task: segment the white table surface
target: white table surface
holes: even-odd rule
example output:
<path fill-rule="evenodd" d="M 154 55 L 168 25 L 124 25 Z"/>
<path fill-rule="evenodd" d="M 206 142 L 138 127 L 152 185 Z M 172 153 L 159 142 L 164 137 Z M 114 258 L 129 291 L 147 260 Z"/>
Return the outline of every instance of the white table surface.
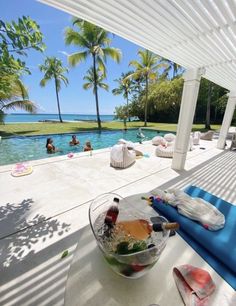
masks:
<path fill-rule="evenodd" d="M 144 276 L 136 280 L 128 279 L 118 275 L 110 268 L 96 244 L 96 242 L 89 225 L 79 231 L 78 243 L 70 269 L 67 280 L 65 296 L 65 305 L 70 306 L 133 306 L 147 306 L 151 304 L 158 304 L 161 306 L 175 306 L 184 305 L 175 284 L 172 274 L 173 267 L 184 264 L 188 264 L 205 269 L 210 273 L 216 285 L 216 290 L 211 297 L 210 306 L 236 306 L 236 292 L 178 235 L 169 238 L 167 245 L 162 254 L 159 260 L 151 270 Z M 132 202 L 137 206 L 136 201 Z M 136 199 L 140 199 L 139 194 Z M 143 209 L 152 209 L 146 207 Z M 131 200 L 135 200 L 134 196 Z"/>

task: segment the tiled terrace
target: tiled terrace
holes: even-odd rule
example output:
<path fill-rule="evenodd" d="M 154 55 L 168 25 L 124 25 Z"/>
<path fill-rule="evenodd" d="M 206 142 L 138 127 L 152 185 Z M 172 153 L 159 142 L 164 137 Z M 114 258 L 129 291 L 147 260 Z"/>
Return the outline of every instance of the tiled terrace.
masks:
<path fill-rule="evenodd" d="M 109 149 L 94 151 L 92 157 L 87 153 L 83 153 L 71 159 L 61 156 L 32 162 L 34 170 L 30 176 L 15 178 L 10 175 L 11 166 L 0 166 L 1 205 L 0 218 L 1 279 L 2 290 L 0 298 L 0 305 L 63 305 L 67 274 L 76 244 L 81 231 L 88 223 L 88 208 L 91 200 L 100 194 L 113 191 L 124 197 L 138 193 L 147 192 L 159 186 L 164 189 L 170 187 L 183 188 L 190 184 L 198 186 L 236 205 L 236 152 L 227 150 L 223 151 L 216 149 L 216 139 L 211 142 L 201 141 L 201 145 L 196 147 L 193 151 L 188 153 L 185 171 L 177 172 L 170 168 L 171 160 L 160 158 L 154 156 L 154 147 L 148 142 L 141 145 L 137 145 L 137 149 L 149 154 L 150 158 L 137 159 L 133 166 L 124 170 L 117 170 L 109 166 Z M 214 301 L 214 305 L 236 305 L 235 291 L 216 274 L 217 282 L 221 284 L 217 291 L 216 298 L 224 293 L 227 302 L 219 302 L 219 298 Z M 188 249 L 196 261 L 204 262 L 179 236 L 174 236 L 166 251 L 174 244 Z M 172 293 L 175 302 L 175 306 L 182 305 L 177 289 L 173 286 Z M 171 306 L 163 296 L 159 302 L 161 306 Z M 66 249 L 70 250 L 69 256 L 61 260 L 61 254 Z M 93 304 L 88 302 L 80 305 L 95 305 L 93 299 Z M 199 148 L 205 146 L 205 151 Z M 165 258 L 164 252 L 161 260 Z M 109 305 L 120 305 L 110 303 Z M 206 267 L 211 269 L 206 263 Z"/>

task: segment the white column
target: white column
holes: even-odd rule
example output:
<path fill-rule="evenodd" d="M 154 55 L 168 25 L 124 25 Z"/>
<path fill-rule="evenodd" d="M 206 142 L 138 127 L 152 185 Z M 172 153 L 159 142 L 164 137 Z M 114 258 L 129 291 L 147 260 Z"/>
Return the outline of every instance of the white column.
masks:
<path fill-rule="evenodd" d="M 173 159 L 172 164 L 172 169 L 179 170 L 184 169 L 189 143 L 191 130 L 195 112 L 196 105 L 200 83 L 201 75 L 206 71 L 202 67 L 197 69 L 191 69 L 187 70 L 184 74 L 184 84 L 181 103 L 180 111 L 177 129 Z"/>
<path fill-rule="evenodd" d="M 227 135 L 232 120 L 236 105 L 236 92 L 230 92 L 229 95 L 227 104 L 223 120 L 220 132 L 219 137 L 217 144 L 217 148 L 220 149 L 224 149 Z"/>

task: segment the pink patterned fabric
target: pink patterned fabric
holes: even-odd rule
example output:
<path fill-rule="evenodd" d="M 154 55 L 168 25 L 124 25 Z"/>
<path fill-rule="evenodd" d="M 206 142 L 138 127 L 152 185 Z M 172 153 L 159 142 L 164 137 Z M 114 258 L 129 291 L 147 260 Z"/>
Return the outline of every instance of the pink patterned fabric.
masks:
<path fill-rule="evenodd" d="M 215 285 L 209 273 L 203 269 L 195 267 L 188 264 L 173 268 L 173 275 L 178 289 L 186 306 L 207 306 L 209 302 L 209 296 L 213 293 L 215 289 Z"/>

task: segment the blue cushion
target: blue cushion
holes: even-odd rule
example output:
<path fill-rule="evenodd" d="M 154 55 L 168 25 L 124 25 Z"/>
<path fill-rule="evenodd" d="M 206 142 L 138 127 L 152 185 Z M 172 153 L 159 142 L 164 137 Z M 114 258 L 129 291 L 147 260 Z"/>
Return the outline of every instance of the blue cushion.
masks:
<path fill-rule="evenodd" d="M 159 212 L 171 221 L 177 221 L 180 225 L 179 233 L 209 264 L 213 266 L 215 270 L 233 286 L 236 288 L 236 206 L 233 205 L 195 186 L 190 186 L 184 191 L 192 197 L 197 197 L 202 198 L 215 206 L 220 211 L 224 214 L 226 222 L 224 228 L 218 231 L 211 231 L 207 230 L 199 223 L 189 219 L 186 217 L 179 214 L 176 208 L 169 205 L 161 204 L 154 201 L 153 207 Z"/>

